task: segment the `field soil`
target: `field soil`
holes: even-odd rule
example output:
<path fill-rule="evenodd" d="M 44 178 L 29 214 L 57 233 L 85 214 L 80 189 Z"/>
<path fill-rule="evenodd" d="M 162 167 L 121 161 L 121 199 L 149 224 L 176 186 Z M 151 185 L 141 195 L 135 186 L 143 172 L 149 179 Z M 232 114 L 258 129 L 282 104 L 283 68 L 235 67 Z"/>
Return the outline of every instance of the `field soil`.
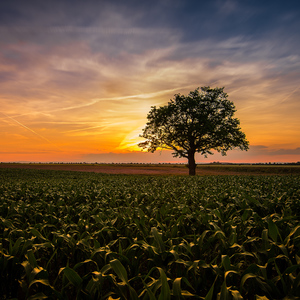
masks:
<path fill-rule="evenodd" d="M 112 174 L 126 174 L 155 175 L 188 175 L 188 169 L 185 165 L 167 164 L 158 165 L 146 164 L 53 164 L 31 163 L 27 164 L 19 163 L 0 163 L 0 168 L 11 168 L 55 170 L 90 172 Z M 196 171 L 197 175 L 279 175 L 300 174 L 300 166 L 278 165 L 198 165 Z"/>

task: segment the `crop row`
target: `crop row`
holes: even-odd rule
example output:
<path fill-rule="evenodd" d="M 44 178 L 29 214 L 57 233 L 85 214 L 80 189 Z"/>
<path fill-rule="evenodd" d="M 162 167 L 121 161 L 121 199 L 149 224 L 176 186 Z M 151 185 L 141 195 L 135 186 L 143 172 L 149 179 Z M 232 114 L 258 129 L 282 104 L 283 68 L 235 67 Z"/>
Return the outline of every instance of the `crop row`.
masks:
<path fill-rule="evenodd" d="M 2 169 L 0 173 L 0 260 L 1 282 L 0 293 L 3 299 L 204 299 L 296 299 L 300 296 L 300 176 L 210 176 L 206 177 L 101 175 L 97 174 L 56 171 L 16 170 Z"/>

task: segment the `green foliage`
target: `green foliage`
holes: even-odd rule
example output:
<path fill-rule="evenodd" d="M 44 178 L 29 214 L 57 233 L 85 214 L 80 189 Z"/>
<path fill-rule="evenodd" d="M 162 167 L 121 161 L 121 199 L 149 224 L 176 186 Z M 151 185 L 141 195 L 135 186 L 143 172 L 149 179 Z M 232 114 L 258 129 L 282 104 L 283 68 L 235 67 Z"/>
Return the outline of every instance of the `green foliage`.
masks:
<path fill-rule="evenodd" d="M 300 176 L 212 176 L 204 177 L 164 176 L 157 177 L 149 176 L 106 175 L 73 172 L 0 169 L 0 292 L 2 299 L 197 299 L 295 299 L 300 297 Z"/>
<path fill-rule="evenodd" d="M 195 152 L 203 154 L 201 155 L 214 154 L 210 151 L 215 150 L 225 155 L 227 151 L 237 147 L 243 150 L 247 150 L 249 144 L 244 133 L 241 131 L 239 119 L 234 118 L 235 108 L 234 104 L 226 98 L 229 96 L 224 92 L 224 88 L 218 88 L 202 87 L 190 92 L 187 96 L 177 94 L 166 105 L 158 108 L 152 107 L 147 116 L 148 121 L 141 136 L 147 140 L 138 145 L 150 152 L 155 152 L 159 148 L 172 150 L 175 157 L 183 157 L 187 158 L 191 175 L 195 175 Z"/>

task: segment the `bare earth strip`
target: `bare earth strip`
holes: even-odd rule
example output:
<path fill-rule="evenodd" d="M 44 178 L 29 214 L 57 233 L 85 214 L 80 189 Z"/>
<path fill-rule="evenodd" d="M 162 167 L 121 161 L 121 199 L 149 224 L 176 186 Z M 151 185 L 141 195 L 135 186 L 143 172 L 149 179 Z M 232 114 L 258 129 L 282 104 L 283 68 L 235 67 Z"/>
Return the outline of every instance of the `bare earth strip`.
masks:
<path fill-rule="evenodd" d="M 188 168 L 181 166 L 153 166 L 145 165 L 147 166 L 139 165 L 131 165 L 123 164 L 125 165 L 109 164 L 25 164 L 1 163 L 0 168 L 17 168 L 53 170 L 77 171 L 86 172 L 90 172 L 112 174 L 130 174 L 153 175 L 188 175 Z"/>
<path fill-rule="evenodd" d="M 183 165 L 175 165 L 169 164 L 162 165 L 140 164 L 38 164 L 4 163 L 0 163 L 0 168 L 11 168 L 55 170 L 90 172 L 112 174 L 127 174 L 150 175 L 188 175 L 188 168 Z M 197 170 L 197 175 L 281 175 L 300 174 L 300 166 L 270 166 L 266 165 L 262 166 L 240 165 L 221 165 L 217 166 L 213 165 L 198 165 Z"/>

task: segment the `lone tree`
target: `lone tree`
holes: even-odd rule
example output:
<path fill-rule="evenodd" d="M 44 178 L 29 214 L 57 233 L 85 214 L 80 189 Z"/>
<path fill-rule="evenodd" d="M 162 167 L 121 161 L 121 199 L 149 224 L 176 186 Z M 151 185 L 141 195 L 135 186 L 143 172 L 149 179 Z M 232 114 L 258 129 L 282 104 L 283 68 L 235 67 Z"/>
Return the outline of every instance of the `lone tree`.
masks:
<path fill-rule="evenodd" d="M 179 94 L 175 94 L 174 98 L 169 101 L 167 105 L 157 108 L 153 105 L 147 116 L 148 121 L 140 136 L 147 140 L 137 145 L 153 153 L 158 149 L 172 149 L 174 157 L 184 157 L 188 159 L 189 175 L 196 175 L 196 170 L 195 153 L 197 152 L 203 155 L 214 154 L 210 151 L 215 150 L 226 156 L 227 151 L 237 147 L 243 150 L 248 150 L 248 142 L 245 135 L 241 130 L 239 120 L 233 117 L 236 110 L 234 104 L 226 98 L 229 96 L 220 88 L 202 87 L 190 92 L 187 96 Z"/>

